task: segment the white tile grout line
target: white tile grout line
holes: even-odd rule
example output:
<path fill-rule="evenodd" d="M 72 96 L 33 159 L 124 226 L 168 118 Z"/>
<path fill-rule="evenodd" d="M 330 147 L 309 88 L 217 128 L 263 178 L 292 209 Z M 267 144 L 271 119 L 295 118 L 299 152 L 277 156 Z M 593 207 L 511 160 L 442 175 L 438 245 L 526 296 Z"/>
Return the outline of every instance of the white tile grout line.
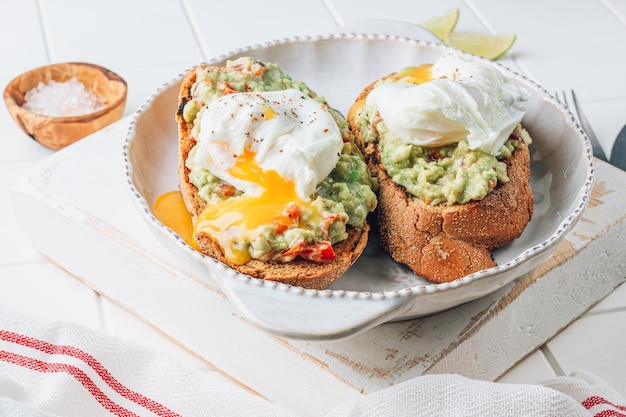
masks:
<path fill-rule="evenodd" d="M 331 0 L 322 0 L 322 1 L 337 24 L 340 28 L 344 26 L 346 22 L 343 20 L 338 11 Z"/>
<path fill-rule="evenodd" d="M 626 16 L 625 16 L 608 0 L 600 0 L 600 1 L 613 15 L 619 19 L 622 24 L 626 25 Z"/>
<path fill-rule="evenodd" d="M 564 376 L 565 372 L 547 345 L 548 344 L 544 344 L 538 349 L 542 352 L 548 363 L 550 365 L 557 376 Z"/>
<path fill-rule="evenodd" d="M 10 155 L 0 155 L 0 169 L 4 169 L 8 164 L 17 164 L 30 163 L 31 165 L 24 168 L 23 171 L 24 173 L 40 162 L 44 159 L 53 154 L 52 150 L 49 154 L 43 154 L 39 157 L 34 157 L 26 155 L 23 155 L 17 158 Z M 25 139 L 35 141 L 25 134 L 24 133 Z M 16 178 L 16 182 L 18 181 L 19 175 Z M 44 146 L 39 144 L 38 144 L 38 146 Z M 1 128 L 4 126 L 0 126 L 0 130 Z M 22 134 L 22 132 L 19 133 Z"/>
<path fill-rule="evenodd" d="M 7 268 L 17 268 L 33 266 L 39 266 L 49 264 L 49 262 L 45 258 L 41 258 L 37 257 L 38 258 L 33 258 L 16 261 L 12 261 L 0 262 L 0 270 Z"/>
<path fill-rule="evenodd" d="M 619 313 L 626 312 L 626 305 L 624 306 L 616 307 L 603 309 L 599 308 L 596 308 L 596 310 L 587 311 L 584 316 L 595 316 L 614 313 Z"/>
<path fill-rule="evenodd" d="M 180 0 L 180 4 L 193 32 L 196 42 L 203 56 L 206 61 L 210 60 L 214 56 L 211 52 L 202 35 L 202 31 L 200 30 L 200 26 L 196 19 L 191 7 L 187 0 Z"/>
<path fill-rule="evenodd" d="M 48 62 L 51 63 L 56 60 L 56 54 L 53 45 L 51 33 L 49 24 L 45 10 L 43 6 L 43 0 L 37 0 L 37 6 L 41 28 L 42 29 L 43 39 L 46 47 L 46 51 Z"/>
<path fill-rule="evenodd" d="M 495 29 L 484 16 L 480 11 L 478 7 L 470 0 L 464 0 L 464 2 L 469 9 L 476 17 L 482 25 L 486 28 L 489 33 L 493 34 L 497 34 Z M 532 73 L 526 65 L 524 65 L 523 61 L 518 59 L 512 51 L 509 56 L 516 64 L 520 69 L 523 75 L 532 80 L 535 78 Z"/>
<path fill-rule="evenodd" d="M 478 8 L 471 0 L 464 0 L 464 2 L 469 9 L 476 17 L 482 25 L 486 28 L 488 32 L 492 34 L 496 34 L 496 33 L 495 29 L 483 15 Z"/>
<path fill-rule="evenodd" d="M 96 291 L 92 289 L 94 296 L 99 323 L 100 327 L 103 332 L 107 334 L 111 334 L 110 321 L 105 313 L 102 298 L 100 294 Z"/>

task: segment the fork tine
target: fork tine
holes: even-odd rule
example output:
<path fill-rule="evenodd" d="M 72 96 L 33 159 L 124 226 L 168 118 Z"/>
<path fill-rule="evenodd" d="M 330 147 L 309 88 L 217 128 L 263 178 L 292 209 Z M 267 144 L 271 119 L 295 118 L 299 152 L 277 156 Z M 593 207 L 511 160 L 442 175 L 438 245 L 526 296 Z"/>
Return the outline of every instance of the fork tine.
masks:
<path fill-rule="evenodd" d="M 582 110 L 578 104 L 577 98 L 573 89 L 570 93 L 572 98 L 573 109 L 569 107 L 568 94 L 564 91 L 560 93 L 557 90 L 554 95 L 557 101 L 563 105 L 563 106 L 571 111 L 573 110 L 576 118 L 582 129 L 590 140 L 592 147 L 593 155 L 601 160 L 608 161 L 602 147 L 599 143 L 596 136 Z"/>
<path fill-rule="evenodd" d="M 568 107 L 566 103 L 564 102 L 565 100 L 565 95 L 561 93 L 560 95 L 559 91 L 555 91 L 554 96 L 559 103 L 563 104 L 566 108 Z"/>
<path fill-rule="evenodd" d="M 598 141 L 596 136 L 592 128 L 581 107 L 578 103 L 578 101 L 574 90 L 571 90 L 572 102 L 580 123 L 581 123 L 583 129 L 591 141 L 592 145 L 593 155 L 598 158 L 604 161 L 607 161 L 607 158 L 604 152 L 602 147 Z"/>
<path fill-rule="evenodd" d="M 569 104 L 567 98 L 567 96 L 564 91 L 560 93 L 558 92 L 560 91 L 555 91 L 554 96 L 558 102 L 571 111 L 570 107 L 569 109 Z"/>
<path fill-rule="evenodd" d="M 569 105 L 567 98 L 567 93 L 566 95 L 564 91 L 563 94 L 563 103 L 566 108 L 570 108 Z"/>

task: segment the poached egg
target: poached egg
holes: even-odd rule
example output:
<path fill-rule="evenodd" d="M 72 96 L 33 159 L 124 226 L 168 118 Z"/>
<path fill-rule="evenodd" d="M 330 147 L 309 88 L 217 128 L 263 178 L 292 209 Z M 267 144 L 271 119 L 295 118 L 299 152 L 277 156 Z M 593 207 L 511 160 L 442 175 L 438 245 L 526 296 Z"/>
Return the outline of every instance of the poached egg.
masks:
<path fill-rule="evenodd" d="M 404 69 L 396 74 L 392 82 L 383 84 L 373 89 L 367 97 L 365 104 L 375 106 L 390 133 L 407 143 L 422 146 L 441 146 L 467 140 L 470 149 L 477 149 L 497 157 L 502 146 L 517 125 L 521 122 L 524 112 L 515 105 L 528 98 L 528 92 L 507 79 L 496 69 L 485 63 L 469 61 L 454 53 L 441 56 L 434 64 Z"/>
<path fill-rule="evenodd" d="M 336 167 L 343 145 L 341 131 L 325 105 L 294 89 L 280 91 L 235 93 L 226 95 L 210 103 L 202 113 L 196 151 L 187 163 L 190 170 L 198 166 L 206 168 L 217 177 L 243 191 L 242 195 L 229 198 L 217 204 L 209 205 L 199 216 L 194 226 L 195 233 L 202 231 L 216 239 L 221 246 L 227 259 L 235 264 L 243 264 L 251 257 L 247 250 L 236 243 L 243 238 L 257 236 L 259 227 L 269 225 L 281 229 L 292 227 L 311 229 L 323 221 L 320 211 L 310 200 L 317 186 Z M 306 220 L 298 214 L 304 209 L 310 214 Z"/>
<path fill-rule="evenodd" d="M 221 179 L 247 194 L 260 195 L 263 187 L 256 178 L 243 178 L 231 171 L 246 153 L 254 154 L 252 158 L 264 171 L 275 170 L 281 177 L 293 181 L 300 199 L 306 200 L 314 193 L 317 186 L 335 167 L 343 146 L 341 133 L 335 121 L 323 104 L 294 89 L 280 91 L 228 94 L 210 103 L 202 113 L 197 148 L 193 160 L 189 162 L 190 166 L 202 166 Z"/>

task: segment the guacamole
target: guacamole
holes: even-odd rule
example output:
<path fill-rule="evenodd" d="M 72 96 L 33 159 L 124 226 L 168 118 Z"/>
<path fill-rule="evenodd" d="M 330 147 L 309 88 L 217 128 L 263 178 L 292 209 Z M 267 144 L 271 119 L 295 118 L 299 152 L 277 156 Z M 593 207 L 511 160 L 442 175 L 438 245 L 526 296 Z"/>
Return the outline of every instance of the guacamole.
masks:
<path fill-rule="evenodd" d="M 479 150 L 471 150 L 467 141 L 461 141 L 457 144 L 432 147 L 420 146 L 407 143 L 389 133 L 384 122 L 378 115 L 375 106 L 364 105 L 357 114 L 356 121 L 362 133 L 363 140 L 367 142 L 379 142 L 382 164 L 393 181 L 402 186 L 412 195 L 431 205 L 444 204 L 462 204 L 483 199 L 499 183 L 508 182 L 505 160 L 511 155 L 515 148 L 526 146 L 531 143 L 530 136 L 519 124 L 502 147 L 497 157 Z"/>
<path fill-rule="evenodd" d="M 234 244 L 237 250 L 249 253 L 252 258 L 268 261 L 288 261 L 298 254 L 293 248 L 319 246 L 320 242 L 336 243 L 348 238 L 346 226 L 362 227 L 369 213 L 375 209 L 377 202 L 375 193 L 376 183 L 371 176 L 361 153 L 355 144 L 353 135 L 346 120 L 336 110 L 326 107 L 340 129 L 344 144 L 338 162 L 332 172 L 318 185 L 316 194 L 311 197 L 317 213 L 323 214 L 321 222 L 304 208 L 298 211 L 300 221 L 298 225 L 285 230 L 272 224 L 260 227 L 252 237 L 235 238 Z M 193 123 L 192 135 L 198 138 L 201 116 L 206 104 L 226 94 L 237 92 L 257 92 L 296 89 L 325 105 L 325 99 L 314 92 L 301 81 L 295 81 L 275 64 L 258 62 L 248 56 L 228 62 L 226 66 L 217 70 L 213 68 L 197 68 L 197 83 L 192 88 L 192 99 L 180 110 L 185 120 Z M 191 165 L 196 150 L 192 149 L 186 163 L 190 170 L 189 181 L 198 188 L 200 196 L 209 204 L 216 204 L 228 198 L 241 195 L 241 191 L 223 181 L 205 168 Z"/>

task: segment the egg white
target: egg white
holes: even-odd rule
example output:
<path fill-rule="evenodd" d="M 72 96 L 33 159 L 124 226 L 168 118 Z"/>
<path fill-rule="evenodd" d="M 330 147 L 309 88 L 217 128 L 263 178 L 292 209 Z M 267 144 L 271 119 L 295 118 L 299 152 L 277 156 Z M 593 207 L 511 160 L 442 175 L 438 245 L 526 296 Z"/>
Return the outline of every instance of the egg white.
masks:
<path fill-rule="evenodd" d="M 197 148 L 190 166 L 203 166 L 222 180 L 249 194 L 257 195 L 262 191 L 258 183 L 235 178 L 230 172 L 238 157 L 245 151 L 252 151 L 259 166 L 265 170 L 274 170 L 294 183 L 299 197 L 308 201 L 319 183 L 330 173 L 337 163 L 343 146 L 341 133 L 335 121 L 323 104 L 294 89 L 280 91 L 235 93 L 226 95 L 210 103 L 202 113 Z"/>
<path fill-rule="evenodd" d="M 516 103 L 527 100 L 528 94 L 525 90 L 505 78 L 500 72 L 484 63 L 468 61 L 457 54 L 446 54 L 433 65 L 431 72 L 433 80 L 419 84 L 401 82 L 384 84 L 374 89 L 367 97 L 367 104 L 376 106 L 389 132 L 406 142 L 421 146 L 439 146 L 467 140 L 471 149 L 477 149 L 496 156 L 513 130 L 523 118 L 524 112 L 516 107 Z"/>

